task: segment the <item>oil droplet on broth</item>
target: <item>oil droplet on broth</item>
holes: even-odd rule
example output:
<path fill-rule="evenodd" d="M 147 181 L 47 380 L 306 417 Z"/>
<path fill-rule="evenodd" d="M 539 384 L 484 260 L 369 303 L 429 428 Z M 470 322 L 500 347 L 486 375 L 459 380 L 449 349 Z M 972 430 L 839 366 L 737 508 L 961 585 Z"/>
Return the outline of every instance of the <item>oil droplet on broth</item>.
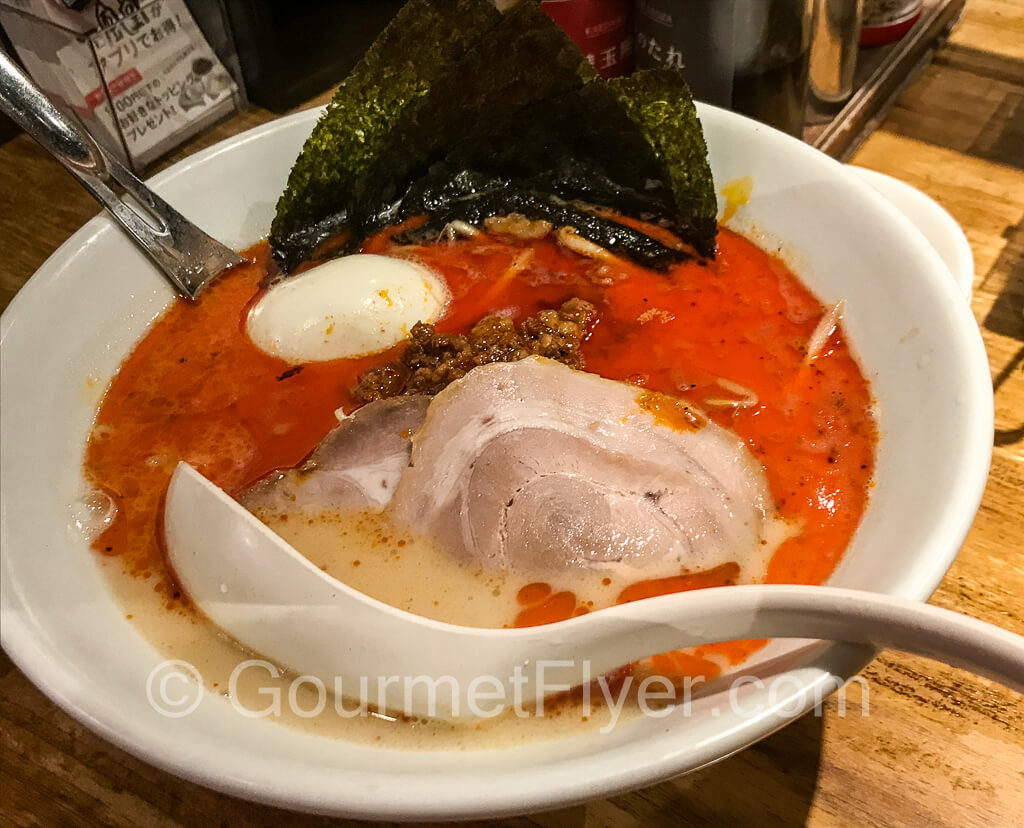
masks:
<path fill-rule="evenodd" d="M 71 529 L 82 537 L 90 545 L 111 525 L 116 517 L 118 510 L 113 498 L 105 492 L 99 489 L 91 489 L 71 504 L 69 525 Z"/>
<path fill-rule="evenodd" d="M 745 176 L 728 182 L 722 189 L 721 194 L 725 197 L 726 201 L 721 220 L 721 224 L 726 224 L 735 215 L 739 208 L 746 205 L 749 201 L 752 194 L 754 184 L 753 177 Z"/>

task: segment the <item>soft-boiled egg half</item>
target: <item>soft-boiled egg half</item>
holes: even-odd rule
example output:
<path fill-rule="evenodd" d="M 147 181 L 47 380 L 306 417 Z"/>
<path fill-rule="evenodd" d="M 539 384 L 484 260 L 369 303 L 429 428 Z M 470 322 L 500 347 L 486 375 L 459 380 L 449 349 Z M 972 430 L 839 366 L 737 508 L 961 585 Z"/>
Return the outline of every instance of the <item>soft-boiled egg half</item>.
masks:
<path fill-rule="evenodd" d="M 262 351 L 290 362 L 301 363 L 363 356 L 385 350 L 403 341 L 417 322 L 433 322 L 440 316 L 449 298 L 447 287 L 440 277 L 422 265 L 407 260 L 372 254 L 355 254 L 334 259 L 283 281 L 269 289 L 253 306 L 246 321 L 247 335 Z"/>

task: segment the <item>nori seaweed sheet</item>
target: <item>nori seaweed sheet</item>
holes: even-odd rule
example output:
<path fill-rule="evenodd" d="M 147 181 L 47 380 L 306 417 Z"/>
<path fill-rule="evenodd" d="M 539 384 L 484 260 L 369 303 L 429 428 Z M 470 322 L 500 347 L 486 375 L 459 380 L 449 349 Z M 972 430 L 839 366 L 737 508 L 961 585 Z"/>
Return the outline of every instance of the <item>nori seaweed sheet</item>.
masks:
<path fill-rule="evenodd" d="M 668 173 L 668 183 L 673 193 L 677 215 L 688 218 L 693 228 L 693 236 L 700 241 L 695 246 L 702 255 L 713 256 L 717 225 L 717 201 L 703 133 L 689 89 L 679 70 L 663 68 L 637 72 L 630 76 L 611 79 L 608 83 L 628 115 L 642 130 L 646 139 L 658 155 Z"/>
<path fill-rule="evenodd" d="M 673 70 L 657 70 L 650 74 L 640 73 L 629 80 L 641 99 L 656 89 L 672 88 L 657 125 L 646 118 L 652 132 L 667 149 L 659 152 L 622 105 L 621 92 L 602 80 L 558 96 L 536 101 L 519 110 L 499 115 L 479 132 L 470 134 L 454 145 L 446 160 L 453 169 L 472 169 L 492 176 L 516 179 L 537 176 L 539 171 L 548 171 L 553 193 L 565 198 L 598 204 L 665 226 L 706 256 L 714 256 L 717 206 L 701 130 L 688 88 Z M 666 172 L 665 157 L 680 155 L 673 147 L 678 143 L 685 147 L 688 176 L 674 179 Z M 673 73 L 669 82 L 659 76 L 664 71 Z M 665 134 L 678 129 L 678 135 Z"/>
<path fill-rule="evenodd" d="M 634 184 L 648 184 L 661 178 L 665 172 L 652 148 L 622 107 L 615 92 L 603 82 L 593 82 L 562 94 L 532 101 L 521 110 L 511 111 L 497 109 L 494 117 L 479 130 L 453 145 L 448 156 L 449 163 L 486 169 L 497 174 L 522 177 L 534 174 L 539 170 L 554 169 L 566 159 L 586 159 L 592 163 L 599 162 L 612 180 Z"/>
<path fill-rule="evenodd" d="M 349 208 L 355 182 L 376 157 L 404 110 L 427 94 L 435 80 L 464 57 L 469 48 L 504 18 L 488 0 L 410 0 L 379 36 L 340 87 L 310 135 L 289 175 L 287 187 L 279 200 L 270 236 L 273 245 Z"/>
<path fill-rule="evenodd" d="M 601 206 L 666 226 L 703 255 L 714 256 L 717 205 L 701 129 L 687 86 L 674 70 L 652 70 L 610 83 L 600 80 L 572 42 L 534 2 L 521 2 L 494 22 L 490 0 L 411 0 L 341 88 L 300 155 L 278 207 L 270 241 L 287 272 L 332 234 L 344 229 L 351 232 L 350 252 L 369 234 L 418 212 L 432 213 L 420 236 L 457 218 L 474 224 L 489 216 L 515 212 L 574 226 L 582 236 L 646 265 L 660 267 L 679 259 L 679 253 L 641 233 L 595 216 L 575 202 Z M 439 21 L 475 10 L 480 13 L 459 21 L 455 45 L 446 44 L 437 60 L 415 65 L 396 49 L 438 41 Z M 469 180 L 479 183 L 479 193 L 461 190 Z M 373 98 L 384 90 L 379 108 Z"/>
<path fill-rule="evenodd" d="M 533 2 L 521 2 L 506 13 L 500 23 L 470 49 L 461 61 L 435 82 L 420 102 L 404 111 L 366 172 L 357 181 L 349 218 L 361 230 L 376 222 L 380 212 L 403 194 L 411 182 L 420 178 L 460 140 L 484 132 L 491 123 L 514 115 L 533 102 L 582 88 L 584 84 L 597 78 L 596 73 L 567 35 Z"/>

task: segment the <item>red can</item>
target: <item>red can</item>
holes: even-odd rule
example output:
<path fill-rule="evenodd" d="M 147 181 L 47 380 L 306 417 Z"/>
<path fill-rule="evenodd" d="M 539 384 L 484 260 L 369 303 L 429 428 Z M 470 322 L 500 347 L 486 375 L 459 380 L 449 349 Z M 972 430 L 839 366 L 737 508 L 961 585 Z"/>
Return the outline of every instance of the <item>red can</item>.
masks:
<path fill-rule="evenodd" d="M 860 44 L 866 46 L 876 46 L 898 41 L 910 30 L 921 16 L 923 0 L 865 0 L 863 11 Z"/>
<path fill-rule="evenodd" d="M 572 39 L 602 77 L 612 77 L 630 74 L 633 69 L 633 5 L 631 0 L 542 0 L 541 7 Z"/>

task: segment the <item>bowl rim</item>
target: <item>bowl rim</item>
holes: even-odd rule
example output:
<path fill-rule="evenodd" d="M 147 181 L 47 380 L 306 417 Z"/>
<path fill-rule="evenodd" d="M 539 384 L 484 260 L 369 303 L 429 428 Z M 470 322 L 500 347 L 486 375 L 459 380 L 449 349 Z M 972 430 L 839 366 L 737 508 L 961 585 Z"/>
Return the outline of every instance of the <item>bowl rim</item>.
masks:
<path fill-rule="evenodd" d="M 716 762 L 773 733 L 815 706 L 815 694 L 835 687 L 858 673 L 877 653 L 868 647 L 829 642 L 809 652 L 800 665 L 808 671 L 808 683 L 790 699 L 800 701 L 799 711 L 782 717 L 761 716 L 727 739 L 654 758 L 627 768 L 606 761 L 603 776 L 560 771 L 534 779 L 542 784 L 525 794 L 521 786 L 513 783 L 461 796 L 442 796 L 428 785 L 419 791 L 425 796 L 396 798 L 375 789 L 325 792 L 314 780 L 290 779 L 288 783 L 217 768 L 215 760 L 197 767 L 195 749 L 187 740 L 153 732 L 145 722 L 122 722 L 115 701 L 81 696 L 81 683 L 74 670 L 47 657 L 46 644 L 28 622 L 31 616 L 9 591 L 6 577 L 2 582 L 4 597 L 0 644 L 31 681 L 73 718 L 126 752 L 175 775 L 225 793 L 275 806 L 356 818 L 424 819 L 500 817 L 571 805 L 644 787 Z M 980 402 L 979 425 L 972 433 L 976 448 L 987 447 L 984 458 L 972 451 L 972 466 L 958 482 L 959 516 L 950 519 L 951 528 L 944 553 L 915 569 L 913 582 L 898 585 L 893 594 L 925 601 L 948 570 L 974 518 L 988 475 L 991 444 L 992 398 Z M 81 227 L 45 261 L 7 307 L 0 321 L 0 343 L 4 342 L 14 321 L 76 251 L 118 231 L 102 213 Z M 321 109 L 302 111 L 253 128 L 188 157 L 148 180 L 157 191 L 201 165 L 275 133 L 315 122 Z M 910 222 L 866 183 L 850 180 L 891 221 L 916 238 L 914 242 L 935 273 L 941 260 Z M 698 103 L 701 118 L 748 121 L 734 114 Z M 757 124 L 770 139 L 790 141 L 810 155 L 825 157 L 797 140 Z M 988 365 L 976 326 L 973 361 L 983 360 L 987 381 Z M 965 324 L 970 313 L 966 309 L 959 312 Z M 948 297 L 958 296 L 950 282 Z"/>
<path fill-rule="evenodd" d="M 893 176 L 864 167 L 847 165 L 848 171 L 863 180 L 877 190 L 914 224 L 936 250 L 969 303 L 972 296 L 975 264 L 969 241 L 957 222 L 944 207 L 928 195 L 915 187 Z M 936 243 L 940 238 L 943 250 Z"/>

